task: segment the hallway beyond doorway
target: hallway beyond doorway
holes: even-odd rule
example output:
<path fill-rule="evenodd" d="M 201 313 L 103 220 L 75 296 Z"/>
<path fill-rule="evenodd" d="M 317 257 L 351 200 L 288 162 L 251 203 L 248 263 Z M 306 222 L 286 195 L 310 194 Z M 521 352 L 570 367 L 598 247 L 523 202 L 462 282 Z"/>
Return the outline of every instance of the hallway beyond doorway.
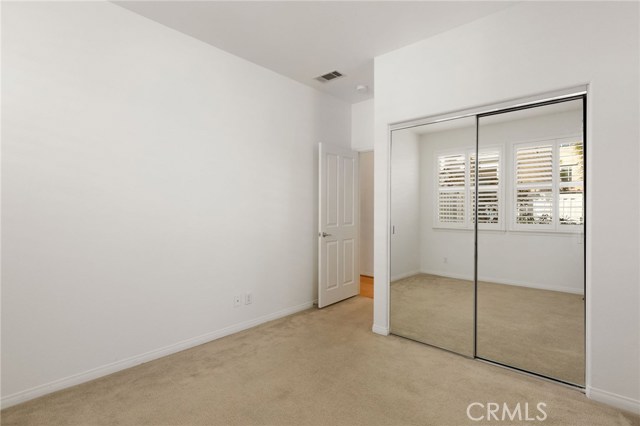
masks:
<path fill-rule="evenodd" d="M 367 298 L 372 298 L 374 297 L 373 288 L 374 278 L 370 276 L 365 275 L 361 275 L 360 278 L 360 296 L 369 297 Z"/>

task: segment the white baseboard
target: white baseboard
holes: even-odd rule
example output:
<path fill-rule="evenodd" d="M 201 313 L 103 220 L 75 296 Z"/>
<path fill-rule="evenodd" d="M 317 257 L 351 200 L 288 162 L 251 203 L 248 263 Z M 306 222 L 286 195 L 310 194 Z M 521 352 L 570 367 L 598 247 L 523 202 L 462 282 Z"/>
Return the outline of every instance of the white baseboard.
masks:
<path fill-rule="evenodd" d="M 635 414 L 640 416 L 640 400 L 636 400 L 631 398 L 620 395 L 588 386 L 586 389 L 586 393 L 587 397 L 594 400 Z"/>
<path fill-rule="evenodd" d="M 418 274 L 422 272 L 418 270 L 414 270 L 416 271 L 412 271 L 400 274 L 393 276 L 390 277 L 390 282 L 394 282 L 395 281 L 413 276 Z"/>
<path fill-rule="evenodd" d="M 80 373 L 9 395 L 0 398 L 0 405 L 2 409 L 63 389 L 105 376 L 125 369 L 179 352 L 259 325 L 263 323 L 287 316 L 304 310 L 313 307 L 313 301 L 305 303 L 283 309 L 255 319 L 236 324 L 164 347 L 108 364 Z"/>
<path fill-rule="evenodd" d="M 435 275 L 448 278 L 458 279 L 462 280 L 473 281 L 474 277 L 472 276 L 468 276 L 464 274 L 460 274 L 448 272 L 438 271 L 423 271 L 425 270 L 419 272 L 423 274 Z"/>
<path fill-rule="evenodd" d="M 583 290 L 564 286 L 551 286 L 513 280 L 507 280 L 499 278 L 485 277 L 479 277 L 479 281 L 524 287 L 533 288 L 543 290 L 557 291 L 566 293 L 579 294 L 583 294 Z M 451 278 L 473 281 L 474 277 L 463 274 L 459 274 L 439 271 L 421 271 L 420 273 L 435 275 Z"/>
<path fill-rule="evenodd" d="M 385 327 L 374 324 L 372 327 L 372 330 L 374 333 L 386 336 L 389 335 L 389 328 L 387 327 Z"/>

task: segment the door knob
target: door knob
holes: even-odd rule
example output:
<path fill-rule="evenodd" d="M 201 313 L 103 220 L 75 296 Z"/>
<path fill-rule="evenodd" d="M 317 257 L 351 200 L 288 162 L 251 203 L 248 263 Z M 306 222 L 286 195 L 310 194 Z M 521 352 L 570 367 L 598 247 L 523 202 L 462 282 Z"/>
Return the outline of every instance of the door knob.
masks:
<path fill-rule="evenodd" d="M 323 237 L 331 236 L 333 234 L 329 234 L 325 232 L 322 232 L 320 235 Z"/>

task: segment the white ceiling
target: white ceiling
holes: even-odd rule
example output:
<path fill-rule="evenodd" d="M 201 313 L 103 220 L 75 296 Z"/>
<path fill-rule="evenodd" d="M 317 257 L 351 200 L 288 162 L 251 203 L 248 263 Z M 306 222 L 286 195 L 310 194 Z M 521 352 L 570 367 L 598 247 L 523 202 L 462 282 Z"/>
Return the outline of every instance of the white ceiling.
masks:
<path fill-rule="evenodd" d="M 277 2 L 266 1 L 115 1 L 116 4 L 148 18 L 281 74 L 352 103 L 373 97 L 373 57 L 380 55 L 480 18 L 510 6 L 515 2 L 455 1 L 284 1 Z M 342 72 L 345 77 L 326 83 L 316 82 L 315 77 L 335 70 Z M 366 94 L 356 92 L 355 86 L 363 84 L 370 88 Z"/>

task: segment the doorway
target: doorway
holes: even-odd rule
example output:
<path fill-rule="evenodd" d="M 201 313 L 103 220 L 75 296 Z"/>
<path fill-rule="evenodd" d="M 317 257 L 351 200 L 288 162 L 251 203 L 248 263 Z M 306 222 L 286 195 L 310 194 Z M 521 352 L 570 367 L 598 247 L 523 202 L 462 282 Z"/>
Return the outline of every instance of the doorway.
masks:
<path fill-rule="evenodd" d="M 374 195 L 373 189 L 374 177 L 374 151 L 365 151 L 359 153 L 360 171 L 360 272 L 360 295 L 366 297 L 373 298 L 374 268 L 373 251 L 374 253 Z"/>

